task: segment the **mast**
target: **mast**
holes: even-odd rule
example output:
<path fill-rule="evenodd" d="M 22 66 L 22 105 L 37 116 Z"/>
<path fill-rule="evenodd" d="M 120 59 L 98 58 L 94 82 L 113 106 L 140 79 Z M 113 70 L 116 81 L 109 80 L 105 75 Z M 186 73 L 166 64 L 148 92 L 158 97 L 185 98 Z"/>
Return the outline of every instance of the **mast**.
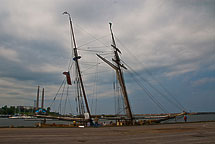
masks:
<path fill-rule="evenodd" d="M 38 86 L 37 95 L 36 106 L 36 110 L 39 109 L 39 98 L 40 86 Z"/>
<path fill-rule="evenodd" d="M 114 59 L 112 59 L 115 64 L 115 65 L 110 62 L 104 58 L 97 54 L 98 57 L 100 58 L 109 65 L 116 70 L 117 79 L 118 79 L 122 92 L 124 98 L 124 102 L 126 107 L 125 106 L 126 112 L 127 117 L 130 119 L 131 123 L 133 119 L 133 118 L 130 105 L 129 102 L 126 88 L 124 79 L 123 75 L 123 71 L 122 71 L 121 67 L 125 69 L 128 69 L 122 64 L 121 63 L 120 58 L 118 53 L 122 53 L 121 52 L 116 46 L 115 40 L 114 37 L 112 30 L 112 23 L 108 23 L 110 24 L 110 30 L 112 39 L 112 43 L 111 47 L 112 46 L 114 50 Z"/>
<path fill-rule="evenodd" d="M 91 120 L 90 108 L 89 110 L 89 108 L 87 99 L 84 86 L 81 74 L 79 63 L 79 61 L 78 61 L 81 57 L 82 56 L 78 56 L 77 47 L 75 39 L 75 37 L 73 29 L 72 21 L 69 13 L 68 12 L 64 12 L 63 14 L 67 14 L 69 17 L 70 26 L 72 34 L 72 37 L 71 35 L 73 42 L 74 49 L 73 47 L 74 56 L 73 60 L 75 61 L 76 66 L 78 74 L 78 75 L 80 82 L 83 95 L 87 111 L 89 115 L 89 119 Z"/>
<path fill-rule="evenodd" d="M 44 108 L 44 87 L 42 90 L 42 98 L 41 107 L 43 111 Z"/>

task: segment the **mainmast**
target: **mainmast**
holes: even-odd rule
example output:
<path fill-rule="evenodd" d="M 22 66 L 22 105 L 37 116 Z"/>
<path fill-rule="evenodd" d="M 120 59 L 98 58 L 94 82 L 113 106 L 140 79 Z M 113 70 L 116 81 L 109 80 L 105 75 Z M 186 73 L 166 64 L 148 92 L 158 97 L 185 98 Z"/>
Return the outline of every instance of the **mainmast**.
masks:
<path fill-rule="evenodd" d="M 84 86 L 81 74 L 79 63 L 79 62 L 78 60 L 82 57 L 78 55 L 76 41 L 75 42 L 75 37 L 73 29 L 72 21 L 69 13 L 68 12 L 64 12 L 63 14 L 67 14 L 69 17 L 70 26 L 72 35 L 71 35 L 73 42 L 74 49 L 73 47 L 74 56 L 73 60 L 75 61 L 76 66 L 78 74 L 78 75 L 80 82 L 82 91 L 84 98 L 85 103 L 87 111 L 88 115 L 89 113 L 89 117 L 90 121 L 91 119 L 90 109 L 89 108 L 87 99 Z"/>
<path fill-rule="evenodd" d="M 45 96 L 44 87 L 42 90 L 42 95 L 41 108 L 43 111 L 44 107 L 44 94 Z"/>
<path fill-rule="evenodd" d="M 133 118 L 129 102 L 126 88 L 124 79 L 123 74 L 121 67 L 125 69 L 128 69 L 122 64 L 121 63 L 120 58 L 118 53 L 122 53 L 121 52 L 116 46 L 115 40 L 114 37 L 112 30 L 112 23 L 108 23 L 110 24 L 110 30 L 112 39 L 112 43 L 111 47 L 112 46 L 114 50 L 114 59 L 112 59 L 115 64 L 115 65 L 110 62 L 104 58 L 97 54 L 98 57 L 100 58 L 109 65 L 113 68 L 115 69 L 117 77 L 118 80 L 121 88 L 124 99 L 124 101 L 126 108 L 125 106 L 127 116 L 130 120 L 132 123 Z"/>
<path fill-rule="evenodd" d="M 39 96 L 40 90 L 40 86 L 38 86 L 37 95 L 36 106 L 36 110 L 40 109 L 39 108 Z"/>

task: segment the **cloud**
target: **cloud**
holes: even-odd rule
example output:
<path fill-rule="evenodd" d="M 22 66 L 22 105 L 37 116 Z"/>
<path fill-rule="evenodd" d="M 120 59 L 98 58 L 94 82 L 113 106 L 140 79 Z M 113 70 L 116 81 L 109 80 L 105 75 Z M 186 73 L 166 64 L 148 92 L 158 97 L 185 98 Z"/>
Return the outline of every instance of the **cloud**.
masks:
<path fill-rule="evenodd" d="M 43 65 L 39 64 L 41 65 L 38 65 L 34 66 L 36 65 L 28 67 L 32 72 L 37 72 L 50 73 L 54 73 L 59 72 L 60 69 L 64 70 L 63 69 L 65 68 L 61 67 L 57 67 L 56 65 L 46 64 L 41 64 Z"/>
<path fill-rule="evenodd" d="M 193 87 L 197 87 L 210 83 L 215 83 L 215 78 L 214 77 L 210 78 L 212 77 L 207 77 L 203 78 L 196 80 L 191 83 Z"/>
<path fill-rule="evenodd" d="M 173 69 L 170 69 L 170 72 L 166 72 L 165 75 L 168 77 L 172 77 L 178 75 L 184 74 L 190 72 L 196 71 L 198 68 L 198 66 L 193 64 L 180 64 L 182 65 L 178 65 L 171 68 Z"/>
<path fill-rule="evenodd" d="M 18 54 L 15 50 L 7 49 L 3 47 L 0 47 L 0 57 L 3 57 L 5 59 L 16 62 L 20 62 L 19 57 L 18 59 Z"/>
<path fill-rule="evenodd" d="M 29 101 L 31 105 L 32 104 L 33 98 L 33 96 L 35 92 L 34 87 L 33 87 L 31 82 L 29 81 L 19 81 L 12 78 L 1 78 L 0 81 L 1 99 L 1 106 L 4 105 L 19 105 L 19 102 L 18 104 L 17 100 L 22 103 L 28 104 L 29 106 Z"/>
<path fill-rule="evenodd" d="M 62 72 L 68 69 L 68 64 L 71 57 L 70 35 L 69 28 L 68 17 L 62 15 L 62 12 L 67 11 L 71 14 L 78 47 L 82 46 L 78 52 L 82 57 L 80 61 L 82 73 L 89 89 L 89 93 L 93 93 L 92 89 L 96 76 L 92 74 L 97 72 L 91 68 L 97 68 L 95 65 L 100 62 L 99 66 L 103 66 L 103 68 L 98 68 L 99 75 L 103 80 L 98 81 L 99 97 L 106 98 L 113 96 L 109 90 L 112 88 L 112 70 L 98 59 L 95 54 L 100 53 L 110 60 L 114 54 L 109 54 L 112 50 L 110 46 L 111 41 L 108 22 L 113 22 L 113 30 L 117 41 L 117 45 L 122 51 L 121 58 L 143 77 L 146 71 L 155 76 L 161 79 L 170 78 L 174 80 L 180 77 L 192 77 L 186 81 L 193 80 L 192 86 L 199 87 L 206 82 L 213 82 L 208 79 L 208 74 L 214 70 L 215 53 L 214 44 L 215 37 L 214 20 L 214 1 L 189 1 L 185 0 L 179 1 L 152 1 L 148 0 L 140 1 L 136 0 L 132 1 L 128 0 L 121 1 L 117 0 L 111 0 L 107 1 L 101 0 L 86 1 L 68 0 L 36 0 L 30 0 L 26 1 L 22 0 L 15 1 L 9 0 L 1 0 L 4 5 L 0 5 L 0 76 L 2 81 L 0 81 L 2 94 L 0 94 L 1 100 L 6 94 L 8 99 L 3 102 L 10 103 L 9 98 L 17 95 L 23 101 L 19 104 L 30 103 L 27 99 L 27 93 L 33 97 L 35 88 L 39 84 L 47 88 L 47 98 L 51 98 L 57 90 L 63 77 Z M 99 52 L 89 52 L 88 50 L 107 51 L 103 53 Z M 129 75 L 126 75 L 129 82 L 133 83 Z M 133 90 L 129 90 L 129 94 L 136 94 Z M 198 77 L 201 72 L 201 77 L 207 77 L 202 80 Z M 18 83 L 19 88 L 13 88 Z M 31 88 L 21 89 L 27 86 Z M 106 86 L 110 83 L 109 89 Z M 106 74 L 101 72 L 106 70 Z"/>

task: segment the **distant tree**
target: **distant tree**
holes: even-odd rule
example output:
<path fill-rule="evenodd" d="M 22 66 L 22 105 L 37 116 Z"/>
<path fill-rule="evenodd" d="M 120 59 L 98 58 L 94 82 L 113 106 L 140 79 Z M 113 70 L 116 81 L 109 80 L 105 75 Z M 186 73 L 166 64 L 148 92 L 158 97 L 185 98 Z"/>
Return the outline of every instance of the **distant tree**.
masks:
<path fill-rule="evenodd" d="M 0 114 L 9 115 L 13 115 L 15 113 L 16 109 L 14 106 L 9 107 L 6 105 L 1 108 L 0 109 Z"/>
<path fill-rule="evenodd" d="M 7 105 L 6 105 L 2 107 L 2 114 L 5 114 L 6 116 L 7 112 Z"/>
<path fill-rule="evenodd" d="M 7 114 L 10 115 L 14 115 L 15 111 L 15 107 L 9 107 L 11 108 L 7 108 Z"/>
<path fill-rule="evenodd" d="M 0 114 L 3 114 L 3 110 L 4 109 L 0 108 Z"/>
<path fill-rule="evenodd" d="M 9 115 L 13 115 L 17 113 L 21 114 L 25 114 L 30 115 L 28 114 L 33 114 L 33 109 L 26 109 L 23 107 L 16 108 L 15 106 L 11 106 L 9 107 L 6 105 L 1 108 L 0 109 L 0 114 Z"/>

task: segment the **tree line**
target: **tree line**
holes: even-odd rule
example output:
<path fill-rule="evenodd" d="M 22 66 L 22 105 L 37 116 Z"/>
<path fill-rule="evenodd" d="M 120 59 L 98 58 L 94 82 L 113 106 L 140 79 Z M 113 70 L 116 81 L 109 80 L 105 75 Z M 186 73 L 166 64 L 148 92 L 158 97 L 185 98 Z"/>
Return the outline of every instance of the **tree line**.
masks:
<path fill-rule="evenodd" d="M 33 114 L 34 113 L 34 109 L 33 108 L 27 109 L 23 107 L 19 107 L 11 106 L 9 107 L 6 105 L 1 108 L 0 109 L 0 114 L 4 115 L 8 115 L 21 114 Z"/>

